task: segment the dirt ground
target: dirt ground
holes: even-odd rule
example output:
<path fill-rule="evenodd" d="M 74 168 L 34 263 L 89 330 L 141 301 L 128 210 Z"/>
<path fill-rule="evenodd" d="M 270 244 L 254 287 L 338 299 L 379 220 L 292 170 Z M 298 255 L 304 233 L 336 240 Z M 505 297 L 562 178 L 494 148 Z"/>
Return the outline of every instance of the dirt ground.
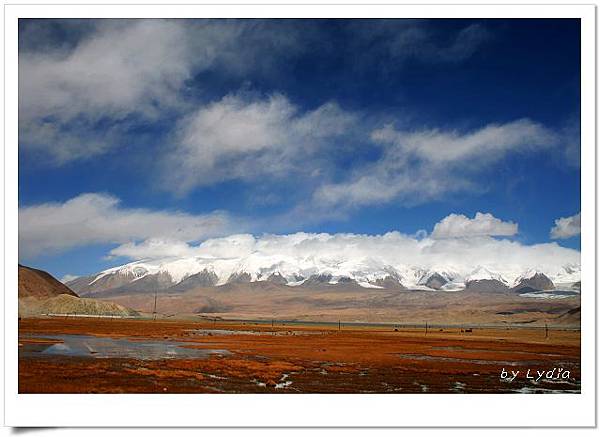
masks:
<path fill-rule="evenodd" d="M 580 331 L 574 330 L 520 328 L 502 329 L 473 328 L 472 332 L 459 328 L 428 328 L 430 330 L 387 327 L 334 327 L 330 325 L 262 325 L 251 322 L 135 320 L 72 318 L 23 319 L 19 321 L 19 393 L 499 393 L 510 392 L 533 393 L 580 392 Z M 90 335 L 103 338 L 183 343 L 185 348 L 229 351 L 224 355 L 216 354 L 203 358 L 134 359 L 130 358 L 36 354 L 20 354 L 25 345 L 38 343 L 42 349 L 61 340 L 38 339 L 38 335 L 48 336 L 65 334 Z M 518 372 L 511 382 L 502 376 L 512 377 Z"/>
<path fill-rule="evenodd" d="M 326 287 L 315 289 L 293 287 L 261 282 L 252 282 L 199 289 L 181 293 L 158 293 L 156 307 L 159 315 L 198 320 L 200 314 L 231 320 L 246 320 L 270 318 L 319 322 L 340 320 L 373 323 L 380 322 L 410 324 L 422 324 L 426 323 L 446 325 L 457 324 L 487 324 L 513 326 L 542 326 L 546 325 L 575 327 L 580 325 L 580 314 L 581 300 L 579 295 L 557 299 L 523 297 L 513 292 L 484 292 L 462 291 L 457 292 L 409 291 L 399 291 L 363 288 L 358 286 L 353 289 Z M 105 295 L 92 296 L 131 308 L 141 313 L 153 313 L 154 295 L 146 293 Z"/>

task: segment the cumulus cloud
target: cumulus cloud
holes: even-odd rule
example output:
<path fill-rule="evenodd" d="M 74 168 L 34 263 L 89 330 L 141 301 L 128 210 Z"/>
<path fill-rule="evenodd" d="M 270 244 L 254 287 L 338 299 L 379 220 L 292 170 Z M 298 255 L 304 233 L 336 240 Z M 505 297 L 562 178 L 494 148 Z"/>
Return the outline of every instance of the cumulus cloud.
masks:
<path fill-rule="evenodd" d="M 384 235 L 308 233 L 256 236 L 245 234 L 209 239 L 197 245 L 163 241 L 157 245 L 165 247 L 172 244 L 173 250 L 168 249 L 163 253 L 181 253 L 212 265 L 226 265 L 232 268 L 255 270 L 264 267 L 272 267 L 284 271 L 289 268 L 320 266 L 324 269 L 366 269 L 374 262 L 380 265 L 389 265 L 396 268 L 414 266 L 447 269 L 466 275 L 480 265 L 484 265 L 503 275 L 507 279 L 511 280 L 528 268 L 537 268 L 549 274 L 556 274 L 564 265 L 580 263 L 579 251 L 562 247 L 555 243 L 525 245 L 518 242 L 486 236 L 459 238 L 436 239 L 422 236 L 418 237 L 390 231 Z M 164 259 L 164 255 L 154 250 L 155 245 L 146 243 L 116 249 L 114 253 L 148 261 Z"/>
<path fill-rule="evenodd" d="M 229 234 L 231 224 L 229 216 L 222 212 L 199 215 L 193 215 L 185 213 L 121 207 L 119 199 L 109 195 L 94 193 L 86 193 L 62 203 L 48 203 L 23 207 L 19 208 L 19 255 L 27 257 L 91 244 L 116 243 L 124 244 L 131 241 L 159 238 L 176 240 L 185 242 L 198 241 L 212 236 Z"/>
<path fill-rule="evenodd" d="M 356 115 L 343 110 L 334 102 L 325 103 L 313 110 L 303 111 L 282 95 L 277 94 L 261 99 L 238 95 L 229 95 L 218 101 L 199 109 L 184 119 L 179 125 L 176 145 L 166 162 L 165 172 L 168 185 L 176 191 L 185 192 L 192 188 L 232 179 L 251 179 L 260 176 L 277 176 L 286 175 L 293 171 L 314 173 L 316 169 L 307 163 L 314 164 L 315 155 L 323 152 L 327 140 L 340 139 L 356 120 Z"/>
<path fill-rule="evenodd" d="M 153 20 L 113 21 L 100 22 L 95 31 L 86 37 L 72 50 L 66 53 L 56 52 L 25 52 L 20 54 L 20 116 L 29 119 L 51 115 L 67 120 L 82 114 L 101 116 L 107 114 L 121 116 L 133 110 L 145 110 L 154 103 L 171 99 L 171 95 L 189 75 L 191 67 L 184 29 L 177 21 Z"/>
<path fill-rule="evenodd" d="M 555 220 L 555 226 L 551 229 L 550 233 L 551 239 L 564 239 L 579 235 L 580 235 L 581 231 L 581 214 L 579 213 L 570 217 L 566 217 L 560 218 Z"/>
<path fill-rule="evenodd" d="M 511 222 L 505 222 L 488 213 L 477 212 L 472 220 L 463 214 L 450 214 L 439 222 L 435 224 L 431 237 L 436 239 L 445 238 L 453 238 L 482 236 L 510 236 L 515 235 L 518 231 L 518 224 Z"/>
<path fill-rule="evenodd" d="M 196 255 L 194 250 L 187 242 L 168 239 L 153 238 L 140 242 L 130 242 L 121 245 L 111 250 L 109 254 L 108 258 L 117 257 L 124 257 L 132 259 L 150 259 L 170 257 L 188 257 Z"/>
<path fill-rule="evenodd" d="M 315 204 L 327 207 L 353 207 L 388 202 L 395 199 L 418 202 L 430 200 L 444 194 L 478 189 L 475 177 L 493 163 L 503 158 L 509 153 L 523 153 L 546 149 L 557 144 L 559 139 L 553 131 L 527 118 L 504 124 L 491 124 L 471 132 L 447 131 L 436 129 L 412 131 L 397 130 L 391 124 L 373 131 L 370 138 L 383 148 L 380 159 L 353 172 L 348 180 L 321 186 L 314 194 Z"/>
<path fill-rule="evenodd" d="M 54 164 L 60 164 L 105 153 L 117 145 L 119 137 L 105 137 L 106 128 L 121 133 L 130 126 L 163 116 L 171 111 L 186 113 L 190 104 L 185 83 L 202 71 L 221 69 L 231 74 L 241 74 L 264 64 L 256 61 L 259 50 L 270 50 L 271 54 L 282 54 L 282 59 L 294 52 L 298 32 L 291 32 L 263 21 L 207 20 L 120 20 L 52 21 L 45 23 L 35 22 L 20 29 L 19 78 L 19 132 L 21 144 L 32 151 L 42 152 L 51 158 Z M 57 26 L 77 35 L 77 39 L 59 38 L 54 45 L 39 42 L 51 38 L 50 26 Z M 101 134 L 95 132 L 95 128 L 100 125 Z"/>
<path fill-rule="evenodd" d="M 211 62 L 206 57 L 192 58 L 185 30 L 178 21 L 152 20 L 107 20 L 93 22 L 91 31 L 85 34 L 77 44 L 62 50 L 24 50 L 19 55 L 19 138 L 21 144 L 31 150 L 44 152 L 58 164 L 103 153 L 114 145 L 114 141 L 101 135 L 94 135 L 95 125 L 100 122 L 112 129 L 130 115 L 151 116 L 158 108 L 177 105 L 177 91 L 190 76 L 194 62 Z"/>

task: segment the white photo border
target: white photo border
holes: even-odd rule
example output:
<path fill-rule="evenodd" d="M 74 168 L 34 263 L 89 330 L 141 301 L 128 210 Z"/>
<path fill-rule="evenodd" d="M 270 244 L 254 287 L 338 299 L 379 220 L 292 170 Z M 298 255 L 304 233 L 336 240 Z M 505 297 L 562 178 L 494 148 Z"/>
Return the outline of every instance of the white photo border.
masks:
<path fill-rule="evenodd" d="M 355 5 L 58 5 L 33 5 L 5 5 L 4 108 L 5 143 L 4 158 L 4 235 L 5 241 L 4 264 L 4 423 L 8 426 L 30 427 L 53 426 L 160 426 L 179 427 L 202 426 L 288 426 L 453 427 L 464 426 L 491 427 L 506 426 L 521 427 L 596 426 L 596 306 L 595 255 L 596 191 L 595 168 L 596 161 L 595 54 L 595 5 Z M 415 394 L 354 394 L 348 395 L 326 394 L 177 394 L 144 395 L 136 394 L 100 395 L 18 394 L 18 319 L 17 315 L 18 203 L 18 18 L 288 18 L 581 18 L 581 204 L 582 226 L 581 253 L 582 263 L 581 394 L 547 394 L 539 395 L 509 394 Z"/>

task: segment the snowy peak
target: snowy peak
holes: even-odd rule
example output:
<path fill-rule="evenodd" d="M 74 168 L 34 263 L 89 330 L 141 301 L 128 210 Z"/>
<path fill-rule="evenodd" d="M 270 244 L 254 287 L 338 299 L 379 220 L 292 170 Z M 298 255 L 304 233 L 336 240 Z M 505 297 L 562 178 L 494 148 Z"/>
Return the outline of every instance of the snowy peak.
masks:
<path fill-rule="evenodd" d="M 533 278 L 541 273 L 536 269 L 530 269 L 524 273 L 517 278 L 515 282 L 516 283 L 523 280 L 528 280 Z"/>
<path fill-rule="evenodd" d="M 465 283 L 476 281 L 484 281 L 482 280 L 491 281 L 497 281 L 506 285 L 509 283 L 499 274 L 492 272 L 483 266 L 479 266 L 469 274 L 465 279 Z"/>
<path fill-rule="evenodd" d="M 551 278 L 555 284 L 572 284 L 581 281 L 581 269 L 580 265 L 572 264 L 568 264 L 563 266 L 562 266 L 560 270 L 554 275 Z"/>
<path fill-rule="evenodd" d="M 465 279 L 465 289 L 469 291 L 482 292 L 501 292 L 506 291 L 509 289 L 507 281 L 499 274 L 492 272 L 485 267 L 479 266 Z"/>
<path fill-rule="evenodd" d="M 531 269 L 516 279 L 513 285 L 512 290 L 518 292 L 526 292 L 546 290 L 551 290 L 555 288 L 554 283 L 543 273 L 536 270 Z"/>
<path fill-rule="evenodd" d="M 453 270 L 431 269 L 433 270 L 426 271 L 421 277 L 418 282 L 418 285 L 425 286 L 429 288 L 437 290 L 442 289 L 447 285 L 452 283 L 459 278 L 459 274 Z"/>

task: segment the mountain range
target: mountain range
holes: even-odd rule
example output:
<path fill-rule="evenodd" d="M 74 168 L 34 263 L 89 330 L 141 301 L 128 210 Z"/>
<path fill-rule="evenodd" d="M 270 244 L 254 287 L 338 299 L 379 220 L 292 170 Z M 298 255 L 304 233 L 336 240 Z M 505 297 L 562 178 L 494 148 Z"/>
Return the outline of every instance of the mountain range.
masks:
<path fill-rule="evenodd" d="M 580 281 L 580 266 L 572 264 L 566 265 L 557 271 L 545 272 L 535 268 L 521 269 L 502 269 L 503 274 L 488 266 L 477 266 L 469 271 L 451 266 L 424 267 L 420 266 L 392 266 L 370 258 L 356 260 L 323 258 L 312 256 L 300 260 L 280 259 L 271 257 L 259 259 L 247 258 L 214 259 L 203 257 L 173 258 L 149 261 L 137 261 L 116 267 L 88 276 L 76 278 L 66 284 L 81 295 L 99 295 L 124 294 L 163 291 L 178 293 L 198 288 L 219 287 L 227 284 L 250 283 L 273 283 L 290 287 L 307 288 L 323 287 L 330 288 L 357 288 L 397 290 L 456 291 L 462 290 L 479 291 L 507 291 L 524 292 L 555 289 L 556 284 L 569 286 Z"/>

